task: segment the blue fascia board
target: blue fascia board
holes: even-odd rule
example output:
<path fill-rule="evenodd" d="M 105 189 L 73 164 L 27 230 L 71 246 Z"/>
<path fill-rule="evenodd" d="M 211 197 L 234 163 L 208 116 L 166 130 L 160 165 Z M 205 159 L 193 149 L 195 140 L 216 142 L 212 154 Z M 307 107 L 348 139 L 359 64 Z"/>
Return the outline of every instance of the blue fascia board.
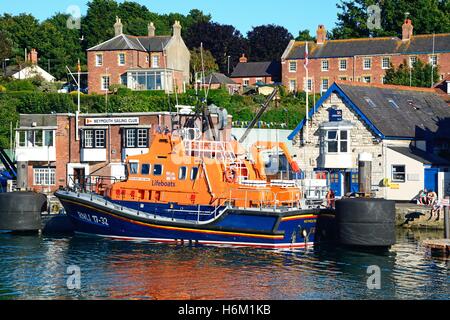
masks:
<path fill-rule="evenodd" d="M 309 120 L 316 113 L 318 109 L 333 93 L 337 93 L 341 98 L 345 104 L 356 112 L 363 120 L 369 127 L 372 131 L 382 139 L 386 138 L 381 132 L 363 113 L 351 100 L 337 84 L 335 82 L 309 112 Z M 288 137 L 289 140 L 293 140 L 294 138 L 300 131 L 304 126 L 306 122 L 306 117 L 300 123 Z"/>

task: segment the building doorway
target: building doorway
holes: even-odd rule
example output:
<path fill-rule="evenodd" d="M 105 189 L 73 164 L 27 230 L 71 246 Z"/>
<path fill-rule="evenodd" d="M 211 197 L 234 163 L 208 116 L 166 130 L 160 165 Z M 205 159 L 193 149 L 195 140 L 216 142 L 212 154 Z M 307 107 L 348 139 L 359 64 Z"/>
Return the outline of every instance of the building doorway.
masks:
<path fill-rule="evenodd" d="M 81 190 L 85 190 L 85 183 L 86 177 L 85 172 L 85 168 L 74 168 L 73 175 L 73 180 L 75 187 L 79 187 Z"/>

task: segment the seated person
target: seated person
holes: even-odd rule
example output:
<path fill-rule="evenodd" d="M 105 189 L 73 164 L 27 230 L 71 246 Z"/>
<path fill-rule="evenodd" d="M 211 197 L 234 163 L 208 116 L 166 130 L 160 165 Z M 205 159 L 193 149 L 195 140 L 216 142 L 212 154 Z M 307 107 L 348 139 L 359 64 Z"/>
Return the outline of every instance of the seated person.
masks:
<path fill-rule="evenodd" d="M 416 204 L 423 205 L 427 205 L 428 198 L 427 197 L 427 190 L 425 189 L 421 191 L 420 192 L 418 196 L 418 203 Z"/>
<path fill-rule="evenodd" d="M 435 201 L 437 200 L 437 194 L 432 190 L 427 194 L 428 204 L 429 206 L 433 206 Z"/>
<path fill-rule="evenodd" d="M 433 205 L 431 211 L 431 217 L 432 219 L 435 215 L 436 216 L 436 220 L 439 220 L 440 216 L 440 211 L 442 207 L 441 201 L 437 200 L 436 200 Z"/>

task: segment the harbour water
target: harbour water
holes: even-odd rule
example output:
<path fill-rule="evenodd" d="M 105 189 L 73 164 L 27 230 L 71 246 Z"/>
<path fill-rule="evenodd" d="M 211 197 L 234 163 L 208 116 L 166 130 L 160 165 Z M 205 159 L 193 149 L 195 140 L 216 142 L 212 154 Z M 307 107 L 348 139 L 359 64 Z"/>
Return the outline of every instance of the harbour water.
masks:
<path fill-rule="evenodd" d="M 281 251 L 218 247 L 196 247 L 130 242 L 78 236 L 57 238 L 34 235 L 23 236 L 0 233 L 0 299 L 258 299 L 291 300 L 306 299 L 450 299 L 450 259 L 432 255 L 419 245 L 419 240 L 427 238 L 439 238 L 441 233 L 398 230 L 396 245 L 384 253 L 368 253 L 339 248 L 325 247 L 306 250 L 291 250 Z M 367 289 L 368 266 L 378 266 L 381 271 L 381 289 Z M 67 281 L 70 275 L 66 272 L 70 266 L 80 267 L 80 289 L 68 290 Z"/>

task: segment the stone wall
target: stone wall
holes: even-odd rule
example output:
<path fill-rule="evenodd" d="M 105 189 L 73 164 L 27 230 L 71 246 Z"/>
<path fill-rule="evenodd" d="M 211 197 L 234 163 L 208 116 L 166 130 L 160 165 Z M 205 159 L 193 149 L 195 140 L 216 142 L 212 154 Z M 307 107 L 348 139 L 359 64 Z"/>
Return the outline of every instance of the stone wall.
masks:
<path fill-rule="evenodd" d="M 332 94 L 324 103 L 309 121 L 309 138 L 303 145 L 300 138 L 305 136 L 305 127 L 295 138 L 295 153 L 297 156 L 297 160 L 301 169 L 306 172 L 311 172 L 318 167 L 320 158 L 320 123 L 329 122 L 329 116 L 328 109 L 333 105 L 342 110 L 344 121 L 349 121 L 354 125 L 350 132 L 350 138 L 349 151 L 352 156 L 352 164 L 351 168 L 341 168 L 344 169 L 358 169 L 358 155 L 361 153 L 371 153 L 373 158 L 372 169 L 372 185 L 379 185 L 382 180 L 386 177 L 384 170 L 384 143 L 376 136 L 372 132 L 358 115 L 344 104 L 336 94 Z M 378 188 L 377 196 L 383 196 L 383 188 Z"/>

